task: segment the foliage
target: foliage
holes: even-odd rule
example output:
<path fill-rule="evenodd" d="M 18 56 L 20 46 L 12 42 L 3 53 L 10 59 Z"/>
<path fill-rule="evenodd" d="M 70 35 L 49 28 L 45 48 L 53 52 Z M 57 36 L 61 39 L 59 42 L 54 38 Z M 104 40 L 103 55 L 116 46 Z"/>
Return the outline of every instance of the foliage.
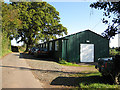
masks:
<path fill-rule="evenodd" d="M 64 60 L 60 58 L 59 59 L 59 63 L 62 64 L 66 64 L 68 63 Z"/>
<path fill-rule="evenodd" d="M 2 15 L 1 17 L 2 11 L 2 5 L 1 4 L 2 4 L 0 0 L 0 57 L 2 56 L 2 31 L 1 33 L 2 29 L 1 26 L 2 28 Z"/>
<path fill-rule="evenodd" d="M 24 46 L 18 46 L 19 52 L 22 53 L 25 51 L 26 47 Z"/>
<path fill-rule="evenodd" d="M 2 5 L 0 1 L 0 27 L 1 29 L 2 21 Z"/>
<path fill-rule="evenodd" d="M 10 37 L 8 38 L 13 39 L 13 36 L 17 35 L 17 30 L 15 30 L 21 27 L 21 22 L 18 18 L 19 15 L 18 14 L 17 8 L 16 10 L 12 5 L 8 4 L 7 4 L 3 2 L 2 5 L 2 31 L 4 34 L 4 31 L 7 35 L 7 37 Z"/>
<path fill-rule="evenodd" d="M 11 50 L 7 49 L 5 50 L 3 50 L 1 56 L 0 54 L 0 58 L 12 52 Z"/>
<path fill-rule="evenodd" d="M 26 51 L 27 51 L 29 47 L 35 45 L 33 44 L 37 44 L 39 40 L 45 41 L 49 41 L 51 39 L 55 39 L 57 34 L 58 35 L 60 36 L 64 34 L 62 33 L 67 34 L 67 29 L 60 24 L 60 20 L 59 13 L 54 7 L 49 4 L 45 2 L 17 2 L 13 2 L 12 5 L 16 7 L 20 16 L 19 18 L 22 22 L 22 28 L 18 29 L 18 34 L 16 38 L 17 39 L 19 39 L 20 36 L 21 38 L 22 39 L 17 42 L 22 42 L 22 41 L 27 45 L 26 47 Z"/>
<path fill-rule="evenodd" d="M 2 54 L 0 56 L 1 57 L 5 55 L 10 52 L 12 51 L 10 51 L 11 49 L 11 42 L 9 38 L 7 37 L 7 33 L 3 32 L 2 35 L 2 52 L 1 50 Z"/>
<path fill-rule="evenodd" d="M 2 5 L 2 11 L 0 7 L 0 9 L 2 12 L 1 14 L 0 12 L 1 18 L 0 16 L 0 21 L 2 18 L 2 27 L 0 31 L 1 37 L 0 36 L 1 43 L 0 41 L 1 45 L 2 51 L 1 49 L 2 54 L 0 56 L 1 57 L 5 55 L 10 52 L 12 51 L 10 51 L 11 49 L 11 40 L 9 40 L 13 38 L 14 37 L 12 36 L 17 34 L 16 29 L 17 28 L 21 27 L 20 26 L 20 22 L 21 23 L 19 19 L 18 18 L 18 14 L 16 9 L 15 8 L 14 9 L 12 5 L 4 3 L 3 1 L 2 3 L 1 7 Z"/>
<path fill-rule="evenodd" d="M 118 51 L 118 48 L 112 49 L 111 47 L 110 52 L 110 56 L 120 55 L 120 51 Z"/>
<path fill-rule="evenodd" d="M 92 90 L 95 90 L 99 88 L 102 89 L 109 88 L 113 89 L 111 88 L 115 89 L 114 88 L 118 89 L 118 85 L 112 85 L 106 84 L 94 83 L 88 85 L 84 83 L 81 83 L 80 86 L 82 88 L 88 88 Z"/>
<path fill-rule="evenodd" d="M 120 51 L 120 47 L 116 47 L 116 49 L 115 47 L 116 51 Z"/>
<path fill-rule="evenodd" d="M 118 2 L 99 2 L 93 3 L 89 6 L 92 8 L 94 8 L 100 10 L 105 10 L 103 12 L 103 16 L 105 16 L 102 21 L 104 21 L 102 22 L 108 25 L 108 28 L 103 32 L 105 33 L 102 33 L 103 36 L 109 39 L 113 37 L 120 32 L 117 30 L 119 29 L 120 21 L 120 8 L 119 10 L 120 6 L 120 1 Z M 109 22 L 109 18 L 110 20 L 112 17 L 112 23 Z M 114 15 L 113 19 L 112 16 L 111 18 L 112 14 L 114 14 Z M 105 19 L 106 16 L 107 19 Z"/>

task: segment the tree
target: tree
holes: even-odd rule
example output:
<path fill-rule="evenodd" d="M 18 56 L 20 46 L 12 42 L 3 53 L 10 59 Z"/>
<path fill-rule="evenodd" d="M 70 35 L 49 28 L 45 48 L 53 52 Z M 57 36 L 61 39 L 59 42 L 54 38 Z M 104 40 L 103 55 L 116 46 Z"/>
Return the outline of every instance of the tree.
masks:
<path fill-rule="evenodd" d="M 28 51 L 28 47 L 29 49 L 30 45 L 37 44 L 37 43 L 39 40 L 48 41 L 51 39 L 55 39 L 56 37 L 56 35 L 62 36 L 64 34 L 62 33 L 67 34 L 67 30 L 66 27 L 62 26 L 62 24 L 60 24 L 60 20 L 59 13 L 54 7 L 49 4 L 45 2 L 19 2 L 15 3 L 12 3 L 12 5 L 15 5 L 19 11 L 20 18 L 19 16 L 19 18 L 22 22 L 22 28 L 17 30 L 19 34 L 16 38 L 17 40 L 20 36 L 21 38 L 22 39 L 17 42 L 21 42 L 23 41 L 26 45 L 26 51 Z"/>
<path fill-rule="evenodd" d="M 17 18 L 19 17 L 18 12 L 12 5 L 8 4 L 7 4 L 3 2 L 2 5 L 2 32 L 7 34 L 7 37 L 11 38 L 12 40 L 13 36 L 17 35 L 17 30 L 15 29 L 19 29 L 21 26 L 21 21 Z"/>
<path fill-rule="evenodd" d="M 0 56 L 7 54 L 8 51 L 11 50 L 11 40 L 9 40 L 13 38 L 13 36 L 17 35 L 16 28 L 18 28 L 22 25 L 20 25 L 21 22 L 18 18 L 18 12 L 12 5 L 8 4 L 7 4 L 3 2 L 1 3 L 0 1 L 1 6 L 0 4 L 0 12 L 1 10 L 0 15 L 0 22 L 1 20 L 0 25 L 0 30 L 1 28 L 0 33 L 0 48 L 2 48 L 2 50 L 0 50 L 1 52 Z M 2 26 L 1 24 L 2 21 Z"/>
<path fill-rule="evenodd" d="M 119 31 L 120 21 L 120 1 L 118 2 L 99 2 L 93 3 L 89 6 L 92 8 L 94 8 L 100 10 L 104 10 L 103 15 L 104 16 L 105 16 L 102 21 L 104 21 L 102 22 L 108 25 L 108 28 L 103 32 L 105 33 L 102 33 L 103 36 L 109 39 L 113 37 L 117 34 L 120 33 Z M 110 23 L 108 19 L 110 18 L 112 18 L 112 23 Z M 111 17 L 113 13 L 114 15 L 113 19 L 112 17 Z M 107 19 L 105 19 L 106 16 Z"/>
<path fill-rule="evenodd" d="M 2 22 L 2 2 L 0 0 L 0 32 L 1 34 L 1 30 Z"/>

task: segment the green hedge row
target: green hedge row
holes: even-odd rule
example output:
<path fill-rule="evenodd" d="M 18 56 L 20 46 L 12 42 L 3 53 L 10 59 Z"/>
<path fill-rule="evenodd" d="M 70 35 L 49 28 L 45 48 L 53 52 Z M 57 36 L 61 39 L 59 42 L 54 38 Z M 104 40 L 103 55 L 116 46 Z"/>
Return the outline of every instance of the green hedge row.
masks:
<path fill-rule="evenodd" d="M 8 36 L 7 38 L 7 32 L 2 32 L 2 33 L 1 37 L 2 36 L 1 40 L 2 38 L 1 43 L 2 41 L 1 45 L 0 49 L 1 47 L 1 52 L 0 57 L 1 57 L 11 52 L 11 40 L 10 40 Z"/>

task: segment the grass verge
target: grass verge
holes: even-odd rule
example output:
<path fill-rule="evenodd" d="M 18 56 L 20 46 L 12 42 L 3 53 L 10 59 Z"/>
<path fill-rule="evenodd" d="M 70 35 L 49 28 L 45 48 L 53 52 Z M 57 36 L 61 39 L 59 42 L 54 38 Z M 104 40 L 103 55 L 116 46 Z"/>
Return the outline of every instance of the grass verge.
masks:
<path fill-rule="evenodd" d="M 0 59 L 1 58 L 8 54 L 12 52 L 11 50 L 3 50 L 2 54 L 0 55 Z"/>
<path fill-rule="evenodd" d="M 92 89 L 96 90 L 94 89 L 100 89 L 98 88 L 106 90 L 105 89 L 105 88 L 114 89 L 118 89 L 120 87 L 118 85 L 114 85 L 104 84 L 96 83 L 88 84 L 88 85 L 84 83 L 80 83 L 80 87 L 83 88 L 88 88 L 94 90 Z"/>
<path fill-rule="evenodd" d="M 63 60 L 59 60 L 59 64 L 62 65 L 66 66 L 70 66 L 83 67 L 94 67 L 94 65 L 80 65 L 69 62 L 66 61 L 62 59 Z"/>

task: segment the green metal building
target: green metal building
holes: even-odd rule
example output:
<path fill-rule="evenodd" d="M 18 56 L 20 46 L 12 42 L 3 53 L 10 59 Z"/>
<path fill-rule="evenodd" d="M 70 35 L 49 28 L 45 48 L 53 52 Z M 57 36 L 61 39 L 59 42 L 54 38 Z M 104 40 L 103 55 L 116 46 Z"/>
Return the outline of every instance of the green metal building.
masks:
<path fill-rule="evenodd" d="M 65 37 L 54 40 L 49 41 L 49 42 L 42 43 L 41 42 L 40 47 L 45 48 L 47 48 L 49 50 L 51 58 L 56 59 L 54 60 L 58 60 L 60 58 L 65 60 L 69 62 L 74 62 L 78 63 L 83 62 L 97 62 L 98 58 L 99 58 L 103 57 L 101 58 L 108 57 L 109 55 L 109 40 L 94 32 L 89 30 L 85 30 L 85 31 L 80 32 L 70 35 L 69 35 Z"/>

